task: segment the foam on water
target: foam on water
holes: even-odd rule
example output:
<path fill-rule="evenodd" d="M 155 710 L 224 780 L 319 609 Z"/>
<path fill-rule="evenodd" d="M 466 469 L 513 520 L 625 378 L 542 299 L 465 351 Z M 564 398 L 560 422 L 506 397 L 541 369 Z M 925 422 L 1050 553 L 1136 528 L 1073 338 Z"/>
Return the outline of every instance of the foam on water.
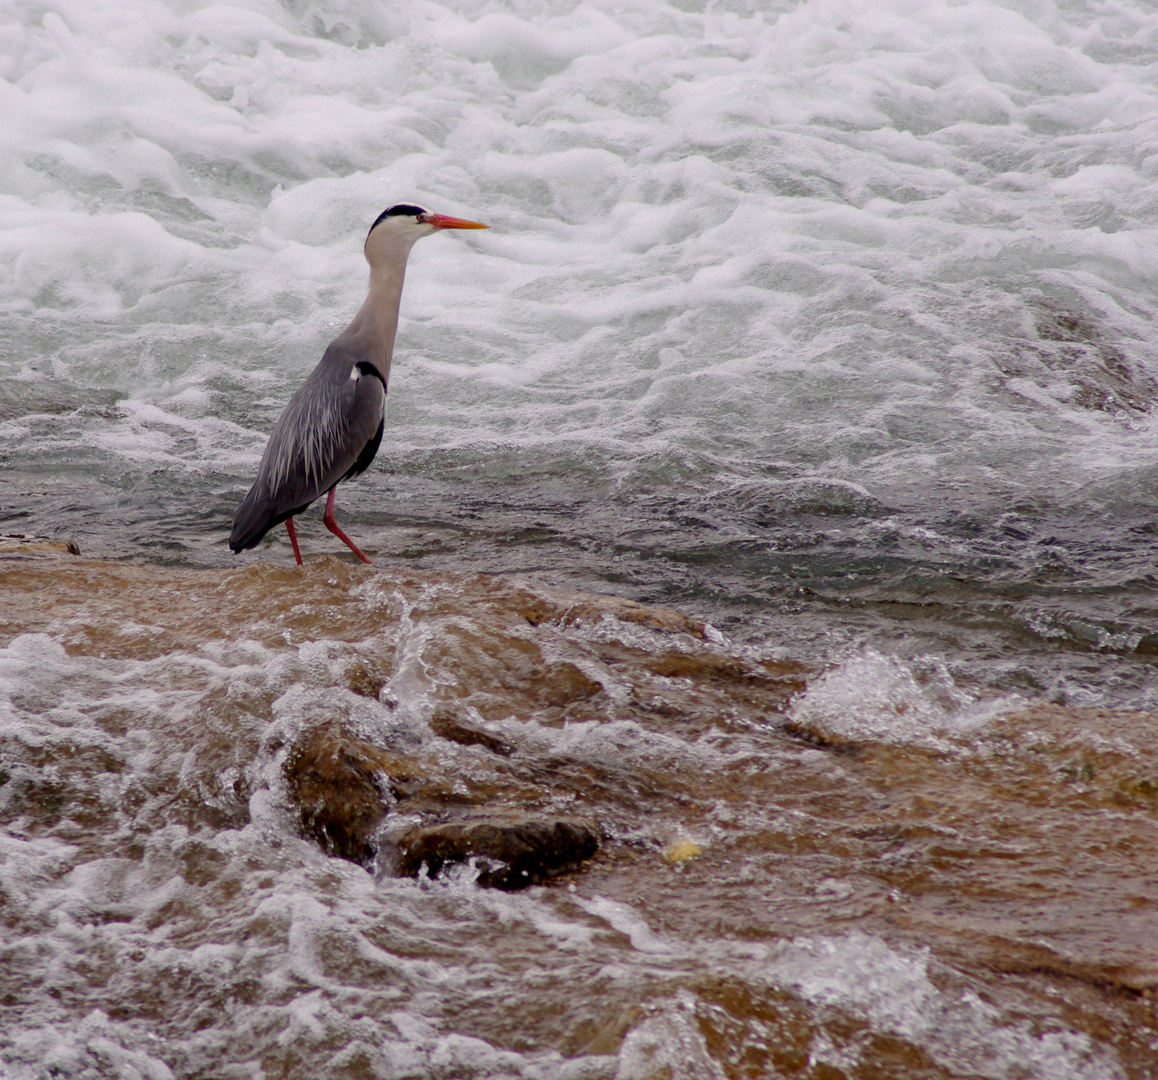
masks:
<path fill-rule="evenodd" d="M 1071 1031 L 1035 1033 L 1029 1024 L 1010 1026 L 999 1023 L 997 1010 L 971 992 L 943 993 L 930 978 L 928 954 L 904 955 L 866 934 L 854 933 L 843 938 L 800 939 L 784 943 L 774 951 L 772 979 L 790 985 L 808 999 L 819 1004 L 850 1008 L 870 1019 L 875 1029 L 893 1032 L 922 1045 L 939 1065 L 964 1075 L 999 1078 L 1015 1075 L 1045 1079 L 1064 1076 L 1082 1080 L 1117 1080 L 1125 1076 L 1119 1063 L 1093 1045 L 1087 1037 Z M 820 1042 L 813 1051 L 814 1060 L 835 1065 L 857 1063 L 832 1060 L 831 1049 Z"/>
<path fill-rule="evenodd" d="M 5 1042 L 5 1075 L 40 1077 L 54 1072 L 170 1078 L 174 1054 L 195 1070 L 217 1059 L 217 1075 L 264 1076 L 257 1061 L 244 1063 L 245 1047 L 262 1047 L 262 1016 L 277 1017 L 280 1044 L 292 1062 L 295 1046 L 337 1041 L 329 1065 L 336 1070 L 365 1055 L 382 1077 L 413 1076 L 416 1069 L 443 1069 L 455 1075 L 596 1078 L 610 1075 L 608 1060 L 565 1063 L 559 1054 L 514 1054 L 420 1020 L 423 1013 L 452 986 L 466 992 L 475 979 L 462 966 L 479 923 L 517 919 L 571 949 L 583 949 L 591 934 L 535 901 L 488 903 L 469 879 L 441 892 L 450 903 L 444 921 L 458 959 L 408 959 L 399 941 L 429 934 L 433 915 L 423 890 L 407 882 L 377 881 L 360 868 L 331 861 L 300 837 L 285 799 L 282 748 L 312 715 L 335 704 L 331 647 L 318 641 L 281 657 L 245 643 L 230 644 L 221 663 L 173 654 L 147 662 L 74 660 L 47 634 L 25 634 L 0 651 L 4 739 L 35 755 L 69 749 L 71 769 L 7 764 L 0 790 L 9 824 L 0 840 L 0 887 L 22 932 L 3 946 L 9 972 L 23 971 L 27 984 L 51 991 Z M 205 786 L 206 722 L 258 688 L 273 696 L 271 723 L 231 734 L 247 764 L 222 767 L 215 780 L 221 789 L 244 776 L 251 787 L 248 824 L 212 830 L 165 821 L 166 807 L 191 783 L 199 803 L 223 801 Z M 126 1020 L 93 1008 L 79 1025 L 66 1018 L 68 1006 L 54 1001 L 84 983 L 89 964 L 107 964 L 111 997 L 122 1000 L 199 988 L 215 1013 L 211 1027 L 180 1045 L 150 1033 L 156 1021 Z M 75 846 L 44 835 L 17 807 L 24 800 L 35 817 L 50 791 L 97 816 L 112 815 L 120 830 L 74 826 Z M 351 1025 L 349 1015 L 329 998 L 346 997 L 362 985 L 381 985 L 370 997 L 393 1005 L 392 1020 Z M 224 943 L 202 920 L 238 887 L 249 931 Z M 351 722 L 388 728 L 388 709 L 351 695 Z M 79 763 L 99 754 L 107 766 L 89 774 Z M 117 732 L 120 712 L 135 717 L 134 728 Z M 385 916 L 394 928 L 387 941 L 375 929 Z M 143 852 L 132 838 L 150 821 Z M 237 662 L 239 650 L 258 662 L 251 669 Z M 246 1005 L 254 993 L 269 1000 L 267 1006 Z M 223 1037 L 235 1056 L 222 1061 Z M 158 1056 L 140 1049 L 152 1039 Z"/>
<path fill-rule="evenodd" d="M 788 717 L 803 730 L 825 740 L 897 742 L 948 750 L 954 737 L 978 731 L 992 718 L 1024 706 L 1024 700 L 1017 695 L 1007 695 L 997 700 L 979 701 L 957 687 L 941 662 L 927 658 L 916 670 L 893 657 L 886 657 L 872 651 L 846 662 L 810 684 L 806 691 L 793 701 Z"/>
<path fill-rule="evenodd" d="M 1114 469 L 1129 445 L 1132 464 L 1158 457 L 1148 409 L 1158 360 L 1146 337 L 1154 303 L 1154 84 L 1135 56 L 1155 17 L 1127 7 L 1098 16 L 1011 10 L 996 4 L 847 3 L 801 3 L 783 14 L 688 14 L 665 4 L 579 5 L 566 14 L 405 4 L 383 17 L 370 5 L 256 3 L 223 8 L 66 4 L 6 31 L 7 181 L 0 235 L 4 311 L 19 333 L 6 359 L 9 375 L 65 377 L 81 387 L 116 385 L 141 407 L 36 448 L 50 453 L 96 437 L 103 453 L 185 472 L 244 475 L 252 468 L 271 413 L 247 402 L 253 375 L 272 370 L 277 402 L 314 362 L 323 343 L 357 306 L 364 276 L 358 240 L 380 203 L 404 195 L 488 218 L 493 234 L 438 239 L 416 249 L 397 374 L 390 453 L 399 461 L 430 449 L 502 447 L 588 457 L 626 478 L 644 449 L 699 472 L 747 475 L 755 459 L 925 496 L 932 476 L 1055 488 Z M 170 424 L 206 429 L 187 444 L 161 437 Z M 1051 315 L 1071 323 L 1068 336 L 1041 331 Z"/>

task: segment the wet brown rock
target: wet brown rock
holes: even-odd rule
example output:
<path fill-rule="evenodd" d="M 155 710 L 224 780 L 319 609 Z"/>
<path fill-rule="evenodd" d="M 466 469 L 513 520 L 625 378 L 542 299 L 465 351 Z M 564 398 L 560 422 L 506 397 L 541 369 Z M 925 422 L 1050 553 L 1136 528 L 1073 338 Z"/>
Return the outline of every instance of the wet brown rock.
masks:
<path fill-rule="evenodd" d="M 371 837 L 385 815 L 388 801 L 417 777 L 416 769 L 402 759 L 353 736 L 338 723 L 328 723 L 309 731 L 291 753 L 284 769 L 291 793 L 298 805 L 303 830 L 329 854 L 363 864 L 373 860 L 375 852 Z"/>
<path fill-rule="evenodd" d="M 441 738 L 465 746 L 478 745 L 500 756 L 508 756 L 514 751 L 514 746 L 502 737 L 466 722 L 449 710 L 439 710 L 430 720 L 431 730 Z"/>
<path fill-rule="evenodd" d="M 712 654 L 663 653 L 647 659 L 642 663 L 647 669 L 666 678 L 692 679 L 700 686 L 710 686 L 725 689 L 750 689 L 782 708 L 786 707 L 791 698 L 805 689 L 808 670 L 804 665 L 790 661 L 769 661 L 755 665 L 721 652 Z"/>
<path fill-rule="evenodd" d="M 448 628 L 442 657 L 449 668 L 452 664 L 457 683 L 453 692 L 460 700 L 468 698 L 470 706 L 485 720 L 499 720 L 514 715 L 542 714 L 548 710 L 561 710 L 593 700 L 604 690 L 600 682 L 584 673 L 578 664 L 559 657 L 550 631 L 524 637 L 516 634 L 484 637 L 471 629 L 456 625 Z"/>
<path fill-rule="evenodd" d="M 701 639 L 705 636 L 704 624 L 675 609 L 648 606 L 626 599 L 611 597 L 585 597 L 579 602 L 571 605 L 560 620 L 564 625 L 571 625 L 581 621 L 594 620 L 610 615 L 622 621 L 633 623 L 657 630 L 686 634 Z"/>
<path fill-rule="evenodd" d="M 1005 974 L 1046 974 L 1083 982 L 1091 985 L 1147 996 L 1158 990 L 1158 962 L 1140 958 L 1139 962 L 1120 964 L 1077 960 L 1060 955 L 1047 947 L 1025 942 L 1009 943 L 998 938 L 981 942 L 980 956 L 990 969 Z"/>
<path fill-rule="evenodd" d="M 80 555 L 79 545 L 72 539 L 57 539 L 12 533 L 14 534 L 0 534 L 0 557 L 24 557 L 63 554 Z"/>
<path fill-rule="evenodd" d="M 509 891 L 540 883 L 565 871 L 576 868 L 597 852 L 600 838 L 598 830 L 592 823 L 577 819 L 549 819 L 526 817 L 506 820 L 477 820 L 411 828 L 397 839 L 399 874 L 416 877 L 425 865 L 431 877 L 437 876 L 448 863 L 459 863 L 475 857 L 483 869 L 477 880 L 480 885 Z"/>
<path fill-rule="evenodd" d="M 658 630 L 688 634 L 702 640 L 705 635 L 704 624 L 675 609 L 653 607 L 623 598 L 573 593 L 539 587 L 536 592 L 524 591 L 517 597 L 520 613 L 534 626 L 549 622 L 565 625 L 573 625 L 585 621 L 594 622 L 606 616 Z"/>
<path fill-rule="evenodd" d="M 382 688 L 388 680 L 388 674 L 376 665 L 360 660 L 352 664 L 346 674 L 348 688 L 354 693 L 364 697 L 377 698 Z"/>
<path fill-rule="evenodd" d="M 578 701 L 583 701 L 600 693 L 603 689 L 600 683 L 588 677 L 575 664 L 568 662 L 560 662 L 545 665 L 531 671 L 532 685 L 537 692 L 537 698 L 545 707 L 562 707 Z"/>

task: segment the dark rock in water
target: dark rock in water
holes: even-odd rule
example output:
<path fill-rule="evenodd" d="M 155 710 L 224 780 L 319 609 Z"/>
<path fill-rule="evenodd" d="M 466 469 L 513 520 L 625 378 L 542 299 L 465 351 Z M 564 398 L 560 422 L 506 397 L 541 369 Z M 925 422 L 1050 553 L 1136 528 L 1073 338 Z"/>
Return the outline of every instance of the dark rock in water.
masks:
<path fill-rule="evenodd" d="M 502 737 L 466 722 L 449 710 L 439 710 L 430 720 L 431 730 L 441 738 L 464 746 L 477 745 L 501 756 L 509 756 L 514 750 L 514 746 Z"/>
<path fill-rule="evenodd" d="M 598 829 L 592 823 L 577 819 L 518 818 L 513 820 L 475 820 L 412 828 L 396 839 L 399 855 L 398 870 L 401 875 L 417 876 L 425 865 L 431 878 L 437 876 L 448 863 L 463 862 L 474 857 L 482 869 L 477 884 L 510 891 L 540 883 L 567 870 L 574 869 L 597 852 L 600 840 Z"/>
<path fill-rule="evenodd" d="M 364 697 L 377 698 L 389 677 L 388 673 L 380 669 L 375 665 L 359 660 L 352 665 L 347 673 L 347 685 L 352 692 Z"/>
<path fill-rule="evenodd" d="M 392 805 L 407 811 L 446 813 L 455 793 L 436 778 L 425 776 L 408 761 L 356 737 L 336 721 L 317 726 L 304 735 L 286 760 L 285 774 L 291 795 L 297 804 L 303 832 L 317 842 L 328 854 L 371 867 L 378 856 L 377 832 Z M 425 865 L 431 877 L 437 876 L 446 864 L 476 858 L 481 868 L 479 885 L 511 890 L 539 883 L 579 865 L 598 851 L 600 836 L 594 824 L 578 819 L 550 819 L 520 816 L 469 819 L 435 825 L 411 827 L 394 840 L 399 874 L 416 877 Z M 511 750 L 500 738 L 463 723 L 448 712 L 436 716 L 431 725 L 472 744 L 492 740 L 500 754 Z"/>
<path fill-rule="evenodd" d="M 336 722 L 322 725 L 308 732 L 286 761 L 285 772 L 291 793 L 298 804 L 303 830 L 329 854 L 365 865 L 371 863 L 376 853 L 372 838 L 389 805 L 408 781 L 415 779 L 415 771 L 402 759 L 355 737 Z"/>

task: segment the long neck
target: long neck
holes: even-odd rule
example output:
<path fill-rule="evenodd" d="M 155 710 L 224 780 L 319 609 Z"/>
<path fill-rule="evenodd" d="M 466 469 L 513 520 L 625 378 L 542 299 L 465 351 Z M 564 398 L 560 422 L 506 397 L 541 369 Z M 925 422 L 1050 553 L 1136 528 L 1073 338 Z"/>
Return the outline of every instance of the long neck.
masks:
<path fill-rule="evenodd" d="M 400 301 L 405 275 L 405 256 L 388 266 L 373 266 L 371 269 L 368 296 L 350 324 L 337 340 L 375 365 L 381 373 L 384 380 L 388 380 L 399 314 Z"/>

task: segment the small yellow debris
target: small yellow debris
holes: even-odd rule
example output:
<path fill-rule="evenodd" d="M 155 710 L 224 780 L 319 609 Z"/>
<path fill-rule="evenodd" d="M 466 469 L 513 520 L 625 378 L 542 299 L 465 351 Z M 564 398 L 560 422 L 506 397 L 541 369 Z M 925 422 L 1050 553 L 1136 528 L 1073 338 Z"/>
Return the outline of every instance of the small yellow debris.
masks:
<path fill-rule="evenodd" d="M 694 841 L 686 838 L 674 842 L 665 849 L 664 854 L 665 860 L 673 864 L 679 864 L 698 857 L 702 851 L 701 846 Z"/>

